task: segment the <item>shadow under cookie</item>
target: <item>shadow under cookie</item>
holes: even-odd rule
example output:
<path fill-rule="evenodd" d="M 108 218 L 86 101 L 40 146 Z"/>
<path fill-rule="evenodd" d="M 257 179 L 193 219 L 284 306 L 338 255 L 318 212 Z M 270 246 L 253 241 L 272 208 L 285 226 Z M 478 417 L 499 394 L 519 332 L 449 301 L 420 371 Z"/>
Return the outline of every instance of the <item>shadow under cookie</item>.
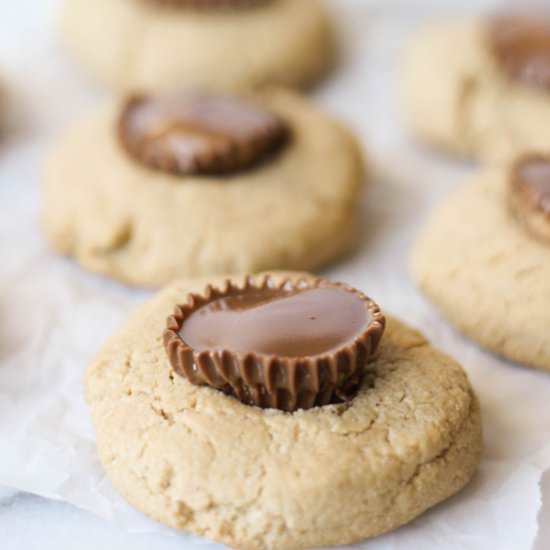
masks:
<path fill-rule="evenodd" d="M 353 400 L 291 413 L 249 406 L 212 388 L 195 386 L 172 371 L 160 337 L 167 317 L 189 292 L 202 292 L 207 283 L 221 284 L 222 280 L 202 280 L 176 282 L 138 310 L 106 344 L 86 373 L 86 392 L 96 430 L 100 459 L 115 488 L 136 508 L 164 524 L 240 548 L 282 550 L 352 543 L 394 529 L 460 490 L 472 478 L 479 461 L 481 443 L 479 406 L 464 372 L 454 360 L 432 348 L 420 334 L 395 320 L 390 320 L 369 377 Z M 303 277 L 303 274 L 273 274 L 274 279 Z"/>

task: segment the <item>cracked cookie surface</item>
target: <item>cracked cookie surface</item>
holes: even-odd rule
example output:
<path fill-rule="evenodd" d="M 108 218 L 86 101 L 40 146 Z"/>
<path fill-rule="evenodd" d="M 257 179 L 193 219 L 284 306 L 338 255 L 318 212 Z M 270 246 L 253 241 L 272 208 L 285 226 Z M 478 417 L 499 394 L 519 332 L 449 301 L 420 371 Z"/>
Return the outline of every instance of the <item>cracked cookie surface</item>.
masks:
<path fill-rule="evenodd" d="M 334 260 L 353 245 L 358 205 L 364 176 L 361 155 L 356 141 L 349 131 L 296 94 L 281 90 L 269 90 L 261 95 L 263 103 L 290 126 L 291 141 L 273 158 L 252 169 L 227 176 L 175 176 L 151 170 L 130 158 L 122 149 L 115 136 L 116 107 L 98 114 L 71 130 L 53 152 L 46 169 L 43 212 L 43 225 L 49 241 L 58 252 L 73 257 L 86 268 L 137 286 L 158 287 L 178 277 L 190 277 L 221 273 L 253 272 L 273 268 L 313 270 Z"/>
<path fill-rule="evenodd" d="M 479 20 L 434 23 L 421 30 L 409 45 L 404 56 L 401 74 L 402 111 L 409 128 L 420 140 L 454 154 L 470 157 L 486 162 L 501 162 L 527 151 L 549 151 L 550 141 L 547 129 L 550 124 L 550 93 L 525 86 L 508 79 L 493 59 L 486 44 L 486 22 Z"/>
<path fill-rule="evenodd" d="M 67 47 L 82 64 L 114 90 L 130 92 L 152 92 L 190 89 L 234 89 L 270 83 L 292 86 L 306 86 L 318 80 L 332 65 L 336 53 L 330 19 L 320 0 L 274 0 L 249 8 L 198 10 L 166 6 L 140 0 L 65 0 L 59 29 Z"/>
<path fill-rule="evenodd" d="M 414 247 L 411 259 L 411 272 L 419 287 L 462 332 L 483 346 L 504 357 L 531 367 L 550 370 L 550 342 L 547 329 L 550 325 L 550 247 L 530 236 L 509 211 L 507 201 L 507 172 L 503 169 L 488 169 L 468 183 L 456 190 L 436 208 Z"/>
<path fill-rule="evenodd" d="M 211 388 L 194 386 L 171 371 L 161 337 L 166 318 L 188 293 L 201 291 L 211 279 L 175 282 L 136 312 L 108 341 L 86 373 L 86 392 L 96 430 L 100 460 L 118 492 L 134 507 L 164 524 L 240 548 L 258 550 L 287 550 L 350 543 L 396 528 L 459 490 L 469 481 L 478 466 L 481 443 L 479 407 L 463 369 L 452 359 L 432 348 L 419 333 L 391 318 L 370 376 L 352 402 L 290 413 L 249 407 Z M 281 272 L 274 277 L 300 276 Z"/>

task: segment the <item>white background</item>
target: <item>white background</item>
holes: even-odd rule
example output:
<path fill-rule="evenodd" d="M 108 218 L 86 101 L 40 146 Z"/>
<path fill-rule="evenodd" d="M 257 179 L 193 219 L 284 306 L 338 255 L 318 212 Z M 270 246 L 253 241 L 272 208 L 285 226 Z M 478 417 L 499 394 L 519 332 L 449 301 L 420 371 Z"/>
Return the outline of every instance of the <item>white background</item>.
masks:
<path fill-rule="evenodd" d="M 38 226 L 41 168 L 53 140 L 67 125 L 95 106 L 106 95 L 75 66 L 56 42 L 54 20 L 58 8 L 56 0 L 0 0 L 0 86 L 4 88 L 0 161 L 0 484 L 10 488 L 0 490 L 0 549 L 163 549 L 205 547 L 203 541 L 167 532 L 132 511 L 112 491 L 97 462 L 92 431 L 79 380 L 86 365 L 106 337 L 146 294 L 83 272 L 69 260 L 58 258 L 49 251 Z M 434 343 L 459 359 L 466 368 L 482 401 L 486 446 L 480 473 L 465 492 L 404 528 L 368 544 L 369 550 L 480 549 L 550 549 L 550 532 L 537 529 L 537 516 L 541 525 L 550 523 L 550 375 L 516 367 L 489 355 L 459 336 L 415 290 L 406 274 L 406 257 L 416 232 L 431 207 L 476 167 L 438 156 L 411 143 L 400 125 L 395 82 L 400 52 L 414 28 L 431 17 L 480 12 L 499 2 L 435 0 L 332 0 L 340 27 L 343 56 L 340 68 L 316 93 L 316 99 L 355 128 L 370 160 L 372 182 L 363 204 L 362 246 L 355 256 L 327 272 L 331 277 L 347 281 L 370 294 L 386 309 L 422 329 Z M 27 495 L 19 491 L 33 492 L 57 501 Z M 79 511 L 74 505 L 94 513 Z"/>

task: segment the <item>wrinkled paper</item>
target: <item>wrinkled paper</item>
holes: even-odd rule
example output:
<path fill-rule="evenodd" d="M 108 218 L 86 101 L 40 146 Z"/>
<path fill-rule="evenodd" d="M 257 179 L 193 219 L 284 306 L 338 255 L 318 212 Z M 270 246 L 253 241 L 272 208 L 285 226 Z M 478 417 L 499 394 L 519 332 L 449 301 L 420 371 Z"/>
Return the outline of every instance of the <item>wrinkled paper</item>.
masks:
<path fill-rule="evenodd" d="M 103 97 L 56 44 L 53 21 L 57 4 L 56 0 L 29 0 L 25 10 L 20 3 L 3 4 L 0 43 L 0 81 L 9 109 L 4 118 L 0 150 L 0 485 L 72 503 L 134 532 L 153 531 L 172 533 L 130 509 L 114 492 L 99 465 L 81 382 L 83 370 L 106 338 L 136 305 L 151 295 L 85 272 L 69 260 L 60 258 L 48 249 L 39 227 L 41 169 L 51 143 L 64 126 L 91 109 Z M 357 253 L 325 274 L 357 286 L 376 298 L 383 308 L 422 330 L 436 346 L 455 356 L 467 370 L 482 403 L 485 449 L 479 473 L 464 491 L 405 527 L 369 543 L 368 550 L 485 549 L 513 550 L 550 548 L 550 375 L 517 367 L 479 349 L 455 332 L 414 288 L 407 276 L 406 259 L 415 234 L 431 207 L 476 168 L 436 156 L 410 143 L 401 129 L 397 106 L 396 68 L 403 43 L 419 22 L 432 14 L 444 15 L 453 8 L 473 11 L 486 8 L 492 2 L 453 2 L 342 0 L 332 2 L 342 28 L 342 65 L 331 80 L 316 93 L 319 101 L 354 127 L 368 151 L 372 182 L 363 202 L 362 242 Z M 184 536 L 187 547 L 218 547 L 200 539 Z"/>

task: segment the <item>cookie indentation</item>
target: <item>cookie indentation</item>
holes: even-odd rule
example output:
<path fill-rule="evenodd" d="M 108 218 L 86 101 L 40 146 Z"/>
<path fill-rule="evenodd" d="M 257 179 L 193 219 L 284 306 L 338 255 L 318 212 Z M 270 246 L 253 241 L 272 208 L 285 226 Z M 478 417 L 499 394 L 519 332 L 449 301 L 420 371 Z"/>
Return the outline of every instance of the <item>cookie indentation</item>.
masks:
<path fill-rule="evenodd" d="M 151 168 L 177 175 L 202 175 L 230 174 L 252 167 L 276 152 L 286 143 L 289 133 L 286 124 L 278 117 L 251 100 L 229 96 L 197 93 L 182 93 L 175 95 L 160 97 L 137 96 L 128 100 L 122 111 L 119 122 L 119 137 L 122 145 L 133 159 Z"/>
<path fill-rule="evenodd" d="M 248 278 L 241 287 L 228 280 L 223 289 L 208 288 L 205 295 L 190 295 L 186 305 L 178 306 L 168 321 L 164 342 L 170 361 L 176 372 L 195 384 L 208 385 L 235 396 L 245 403 L 267 408 L 278 408 L 289 411 L 348 400 L 353 397 L 365 371 L 368 360 L 377 348 L 385 326 L 384 317 L 375 303 L 363 294 L 348 286 L 321 280 L 294 283 L 287 280 L 278 285 L 267 276 L 257 286 Z"/>
<path fill-rule="evenodd" d="M 504 15 L 493 18 L 489 23 L 487 37 L 490 51 L 504 73 L 510 79 L 533 87 L 550 91 L 550 18 L 538 18 L 534 16 Z"/>
<path fill-rule="evenodd" d="M 520 223 L 535 237 L 550 243 L 550 156 L 536 155 L 530 155 L 522 158 L 514 165 L 509 182 L 509 199 L 511 210 Z"/>

